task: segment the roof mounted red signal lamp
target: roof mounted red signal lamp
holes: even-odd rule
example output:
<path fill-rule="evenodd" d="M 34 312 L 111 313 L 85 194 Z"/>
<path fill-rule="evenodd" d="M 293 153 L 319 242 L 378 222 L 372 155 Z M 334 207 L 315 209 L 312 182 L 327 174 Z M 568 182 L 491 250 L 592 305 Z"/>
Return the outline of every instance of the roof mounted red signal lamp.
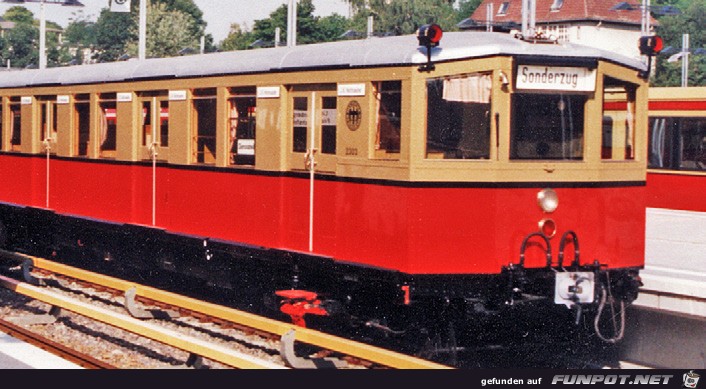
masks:
<path fill-rule="evenodd" d="M 435 69 L 434 65 L 431 61 L 431 48 L 438 46 L 443 34 L 443 32 L 440 26 L 436 24 L 428 24 L 422 26 L 418 29 L 417 36 L 420 46 L 426 47 L 427 51 L 427 63 L 419 67 L 419 71 L 431 71 Z"/>
<path fill-rule="evenodd" d="M 641 54 L 651 56 L 658 54 L 663 48 L 663 39 L 659 36 L 656 35 L 652 36 L 644 36 L 639 39 L 639 49 Z"/>
<path fill-rule="evenodd" d="M 663 48 L 663 40 L 660 36 L 654 35 L 652 36 L 644 36 L 640 37 L 639 42 L 639 49 L 641 54 L 648 56 L 647 70 L 639 72 L 639 76 L 648 81 L 652 67 L 652 57 L 658 54 Z"/>
<path fill-rule="evenodd" d="M 428 24 L 420 27 L 417 34 L 418 41 L 420 46 L 433 47 L 438 46 L 441 39 L 443 35 L 443 32 L 440 26 L 436 24 Z"/>

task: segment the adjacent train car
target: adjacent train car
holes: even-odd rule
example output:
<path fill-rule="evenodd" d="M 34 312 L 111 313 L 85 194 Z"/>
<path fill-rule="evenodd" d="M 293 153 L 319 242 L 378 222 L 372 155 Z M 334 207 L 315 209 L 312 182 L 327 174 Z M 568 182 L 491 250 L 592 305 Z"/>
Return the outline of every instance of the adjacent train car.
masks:
<path fill-rule="evenodd" d="M 646 242 L 646 257 L 643 292 L 636 304 L 706 317 L 706 273 L 704 269 L 706 254 L 706 200 L 703 195 L 706 191 L 706 87 L 665 87 L 649 89 L 649 154 L 647 179 Z"/>
<path fill-rule="evenodd" d="M 534 313 L 529 331 L 543 330 L 556 336 L 571 329 L 541 327 L 551 312 L 585 325 L 609 343 L 621 339 L 621 308 L 636 298 L 644 256 L 645 189 L 647 154 L 647 88 L 644 62 L 597 49 L 487 32 L 443 33 L 432 25 L 425 34 L 212 54 L 0 73 L 2 140 L 0 158 L 0 244 L 5 247 L 91 268 L 119 269 L 131 277 L 193 278 L 252 297 L 251 304 L 276 294 L 277 307 L 303 326 L 311 319 L 330 319 L 394 336 L 447 323 L 470 325 L 489 317 L 513 324 L 523 309 Z M 611 304 L 618 315 L 604 315 Z"/>

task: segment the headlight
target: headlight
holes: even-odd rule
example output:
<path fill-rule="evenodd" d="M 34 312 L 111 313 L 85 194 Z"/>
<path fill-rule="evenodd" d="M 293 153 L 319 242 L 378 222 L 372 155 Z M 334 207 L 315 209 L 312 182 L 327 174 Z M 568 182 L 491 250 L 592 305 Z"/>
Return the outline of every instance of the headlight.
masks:
<path fill-rule="evenodd" d="M 554 190 L 549 188 L 545 188 L 538 192 L 537 197 L 538 204 L 544 212 L 550 213 L 556 210 L 558 206 L 558 195 Z"/>
<path fill-rule="evenodd" d="M 552 219 L 546 218 L 541 220 L 538 224 L 539 227 L 539 231 L 548 238 L 552 238 L 556 235 L 557 227 L 555 223 Z"/>

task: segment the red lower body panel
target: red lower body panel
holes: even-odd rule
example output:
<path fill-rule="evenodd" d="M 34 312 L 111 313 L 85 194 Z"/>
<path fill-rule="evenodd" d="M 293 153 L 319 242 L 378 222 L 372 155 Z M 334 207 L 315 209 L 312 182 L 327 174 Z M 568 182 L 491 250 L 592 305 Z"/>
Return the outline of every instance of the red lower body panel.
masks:
<path fill-rule="evenodd" d="M 659 208 L 692 211 L 706 212 L 706 201 L 703 194 L 706 193 L 706 175 L 671 174 L 667 173 L 648 173 L 647 178 L 647 206 L 651 208 Z"/>
<path fill-rule="evenodd" d="M 540 188 L 492 187 L 468 187 L 449 185 L 396 185 L 392 183 L 360 183 L 343 180 L 316 180 L 314 194 L 313 232 L 310 236 L 310 183 L 308 178 L 213 169 L 159 166 L 156 173 L 155 225 L 173 232 L 215 238 L 295 251 L 311 252 L 338 260 L 416 274 L 490 274 L 500 272 L 502 267 L 519 261 L 520 246 L 525 236 L 538 230 L 538 221 L 548 216 L 556 222 L 557 234 L 551 241 L 553 256 L 556 260 L 560 237 L 565 231 L 572 230 L 579 236 L 581 263 L 593 263 L 594 259 L 613 268 L 642 266 L 644 255 L 645 188 L 641 186 L 587 187 L 558 187 L 559 209 L 545 216 L 536 204 L 536 195 Z M 51 159 L 49 207 L 59 213 L 77 215 L 114 222 L 152 225 L 152 166 L 143 165 L 60 159 Z M 46 161 L 40 157 L 0 156 L 0 201 L 44 208 L 46 197 Z M 526 265 L 540 267 L 547 262 L 540 242 L 528 245 Z M 565 264 L 574 258 L 568 252 Z"/>

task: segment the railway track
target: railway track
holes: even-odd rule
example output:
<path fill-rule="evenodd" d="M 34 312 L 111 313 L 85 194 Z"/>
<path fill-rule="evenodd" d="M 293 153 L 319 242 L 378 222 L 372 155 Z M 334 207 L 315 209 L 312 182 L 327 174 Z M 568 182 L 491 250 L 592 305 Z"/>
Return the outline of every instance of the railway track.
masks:
<path fill-rule="evenodd" d="M 87 369 L 117 369 L 114 365 L 105 362 L 85 353 L 78 351 L 38 334 L 19 325 L 13 323 L 6 320 L 0 319 L 0 331 L 5 333 L 13 337 L 31 344 Z"/>
<path fill-rule="evenodd" d="M 0 250 L 0 256 L 23 264 L 21 268 L 24 282 L 0 275 L 0 284 L 6 288 L 51 305 L 162 343 L 188 353 L 189 365 L 198 366 L 206 360 L 232 368 L 276 369 L 281 368 L 404 368 L 429 369 L 450 367 L 414 357 L 285 323 L 130 282 L 59 264 L 43 259 Z M 82 296 L 82 300 L 66 295 Z M 95 301 L 101 301 L 102 306 L 96 305 Z M 233 330 L 240 335 L 232 335 Z"/>

